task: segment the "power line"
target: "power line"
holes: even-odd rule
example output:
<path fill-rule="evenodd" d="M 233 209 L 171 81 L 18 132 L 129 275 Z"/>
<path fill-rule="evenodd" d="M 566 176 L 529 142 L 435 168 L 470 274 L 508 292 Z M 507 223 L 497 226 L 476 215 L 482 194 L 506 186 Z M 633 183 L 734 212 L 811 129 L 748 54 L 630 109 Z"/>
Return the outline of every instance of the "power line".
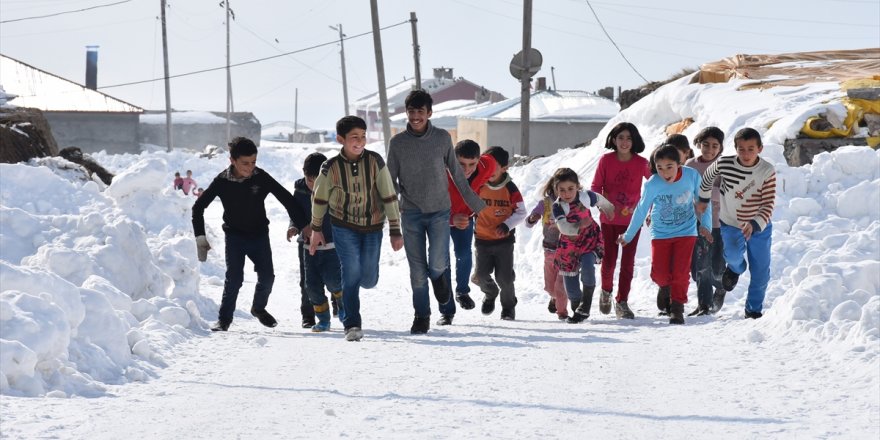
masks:
<path fill-rule="evenodd" d="M 637 75 L 643 79 L 647 83 L 651 82 L 641 74 L 627 58 L 607 31 L 593 8 L 589 0 L 585 0 L 588 6 L 600 27 L 607 37 L 612 44 L 620 54 L 625 61 Z"/>
<path fill-rule="evenodd" d="M 289 55 L 303 52 L 325 46 L 338 44 L 339 39 L 329 42 L 323 43 L 300 49 L 275 55 L 237 63 L 228 65 L 231 67 L 236 67 L 255 63 L 282 57 Z M 226 66 L 211 68 L 174 75 L 167 76 L 169 79 L 182 77 L 226 69 Z M 139 84 L 157 81 L 164 80 L 164 77 L 144 80 L 98 87 L 99 89 L 103 89 L 119 87 Z M 410 23 L 408 19 L 406 21 L 380 28 L 380 31 Z M 346 40 L 372 34 L 372 30 L 363 33 L 344 38 Z"/>
<path fill-rule="evenodd" d="M 38 16 L 34 16 L 15 19 L 7 20 L 0 21 L 0 23 L 6 23 L 37 19 L 52 17 L 67 14 L 82 12 L 90 10 L 122 4 L 129 2 L 133 0 L 124 0 L 113 3 L 104 4 L 76 10 L 60 12 L 56 13 Z"/>

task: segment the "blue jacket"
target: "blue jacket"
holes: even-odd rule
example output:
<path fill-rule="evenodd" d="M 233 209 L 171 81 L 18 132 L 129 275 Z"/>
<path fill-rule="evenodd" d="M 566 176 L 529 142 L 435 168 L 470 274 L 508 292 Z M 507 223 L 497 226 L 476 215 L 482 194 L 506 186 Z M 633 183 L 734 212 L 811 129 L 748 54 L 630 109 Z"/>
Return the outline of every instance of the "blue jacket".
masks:
<path fill-rule="evenodd" d="M 699 172 L 689 167 L 682 167 L 679 179 L 671 183 L 667 182 L 656 173 L 645 183 L 644 194 L 638 203 L 634 212 L 629 226 L 624 234 L 624 238 L 628 244 L 642 225 L 649 211 L 653 212 L 650 226 L 652 239 L 662 239 L 692 236 L 697 236 L 697 219 L 694 204 L 697 199 L 702 178 Z M 711 214 L 711 206 L 707 207 L 699 221 L 711 232 L 712 219 Z"/>
<path fill-rule="evenodd" d="M 295 181 L 294 188 L 294 192 L 293 196 L 296 203 L 303 208 L 307 215 L 308 221 L 304 221 L 294 225 L 300 231 L 309 224 L 311 220 L 312 196 L 312 191 L 308 188 L 304 177 Z M 331 220 L 329 210 L 325 214 L 322 221 L 322 232 L 326 243 L 332 243 L 333 241 Z M 303 242 L 302 233 L 296 241 Z"/>

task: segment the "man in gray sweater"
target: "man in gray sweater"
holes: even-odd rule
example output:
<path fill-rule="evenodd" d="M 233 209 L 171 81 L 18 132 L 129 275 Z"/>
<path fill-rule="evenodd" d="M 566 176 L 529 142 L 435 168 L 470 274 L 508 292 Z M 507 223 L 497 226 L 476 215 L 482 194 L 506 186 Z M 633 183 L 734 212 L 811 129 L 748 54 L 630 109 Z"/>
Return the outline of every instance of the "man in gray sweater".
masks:
<path fill-rule="evenodd" d="M 432 114 L 432 97 L 423 90 L 415 90 L 404 99 L 408 122 L 406 131 L 397 134 L 390 140 L 387 165 L 399 194 L 404 246 L 409 265 L 415 315 L 411 330 L 411 334 L 425 334 L 429 330 L 431 309 L 428 291 L 428 280 L 430 279 L 442 316 L 437 325 L 450 325 L 455 312 L 455 302 L 451 300 L 451 290 L 443 274 L 449 266 L 449 243 L 450 239 L 448 223 L 451 204 L 448 192 L 447 170 L 465 201 L 474 213 L 479 213 L 486 204 L 475 194 L 457 161 L 449 132 L 432 125 L 429 120 Z"/>

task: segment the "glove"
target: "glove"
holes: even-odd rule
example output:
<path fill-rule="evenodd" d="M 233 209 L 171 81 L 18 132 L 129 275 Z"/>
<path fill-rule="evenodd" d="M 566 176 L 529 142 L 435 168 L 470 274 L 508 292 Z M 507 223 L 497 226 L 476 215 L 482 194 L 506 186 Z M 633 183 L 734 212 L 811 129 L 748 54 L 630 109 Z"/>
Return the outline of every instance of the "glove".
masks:
<path fill-rule="evenodd" d="M 205 235 L 197 236 L 196 239 L 197 250 L 198 256 L 198 261 L 202 262 L 206 261 L 208 251 L 211 247 Z"/>

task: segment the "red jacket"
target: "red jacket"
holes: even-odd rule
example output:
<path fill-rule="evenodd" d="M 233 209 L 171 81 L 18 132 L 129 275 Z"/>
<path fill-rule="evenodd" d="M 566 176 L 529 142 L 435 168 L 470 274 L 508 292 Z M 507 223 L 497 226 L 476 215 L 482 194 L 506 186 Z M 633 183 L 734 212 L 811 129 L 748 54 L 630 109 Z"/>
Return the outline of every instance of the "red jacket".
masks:
<path fill-rule="evenodd" d="M 471 188 L 475 193 L 479 194 L 481 188 L 491 177 L 497 167 L 497 163 L 493 157 L 488 154 L 483 154 L 479 159 L 476 169 L 468 179 Z M 452 219 L 455 214 L 464 214 L 471 216 L 473 213 L 464 201 L 460 193 L 452 180 L 451 176 L 447 169 L 448 190 L 450 197 L 451 204 L 450 215 L 450 225 L 452 225 Z"/>

